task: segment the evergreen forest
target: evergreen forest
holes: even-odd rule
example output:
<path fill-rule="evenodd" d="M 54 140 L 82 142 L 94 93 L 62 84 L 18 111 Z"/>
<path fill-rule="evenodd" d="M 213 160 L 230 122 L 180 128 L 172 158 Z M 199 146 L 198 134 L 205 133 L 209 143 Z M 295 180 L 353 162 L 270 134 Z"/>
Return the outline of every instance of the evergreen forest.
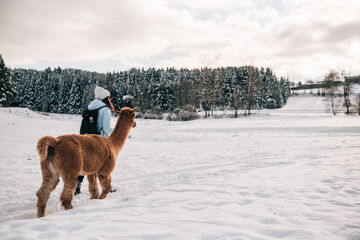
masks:
<path fill-rule="evenodd" d="M 250 66 L 191 69 L 178 69 L 172 68 L 160 69 L 150 68 L 146 70 L 134 68 L 126 71 L 103 73 L 92 72 L 75 69 L 48 68 L 42 71 L 30 69 L 10 69 L 6 67 L 0 55 L 1 61 L 0 72 L 6 72 L 6 79 L 1 79 L 1 90 L 4 95 L 0 104 L 4 106 L 14 106 L 25 107 L 35 110 L 44 112 L 77 114 L 81 113 L 88 104 L 94 97 L 94 86 L 100 86 L 110 90 L 113 105 L 118 109 L 125 106 L 134 107 L 139 107 L 141 113 L 152 112 L 169 113 L 175 110 L 190 106 L 194 109 L 205 111 L 208 117 L 215 110 L 243 110 L 250 115 L 250 109 L 279 108 L 285 104 L 290 94 L 290 85 L 288 80 L 281 77 L 279 80 L 270 68 L 259 68 Z M 11 97 L 6 97 L 3 89 L 10 89 Z"/>

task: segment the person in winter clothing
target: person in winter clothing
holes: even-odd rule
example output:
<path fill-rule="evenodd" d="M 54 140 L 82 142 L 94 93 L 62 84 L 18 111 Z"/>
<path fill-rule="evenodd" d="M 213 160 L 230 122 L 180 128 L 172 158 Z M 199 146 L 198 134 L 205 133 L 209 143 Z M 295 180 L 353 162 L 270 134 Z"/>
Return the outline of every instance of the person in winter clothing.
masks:
<path fill-rule="evenodd" d="M 97 129 L 101 136 L 106 137 L 107 137 L 112 133 L 113 129 L 110 124 L 111 122 L 111 111 L 115 111 L 114 107 L 111 102 L 110 97 L 110 92 L 107 90 L 101 87 L 96 87 L 95 90 L 95 99 L 88 104 L 88 109 L 91 110 L 99 109 L 98 112 L 97 125 Z M 78 176 L 78 183 L 75 191 L 75 195 L 81 193 L 80 188 L 81 190 L 81 186 L 84 176 Z"/>
<path fill-rule="evenodd" d="M 96 87 L 95 90 L 95 99 L 88 104 L 88 109 L 91 110 L 99 109 L 97 123 L 97 128 L 101 136 L 107 137 L 112 133 L 113 129 L 110 125 L 111 119 L 111 111 L 114 111 L 114 108 L 109 97 L 110 95 L 109 91 L 105 89 L 100 87 Z M 101 107 L 102 107 L 104 108 L 98 109 Z M 107 107 L 103 107 L 104 106 L 108 106 Z"/>

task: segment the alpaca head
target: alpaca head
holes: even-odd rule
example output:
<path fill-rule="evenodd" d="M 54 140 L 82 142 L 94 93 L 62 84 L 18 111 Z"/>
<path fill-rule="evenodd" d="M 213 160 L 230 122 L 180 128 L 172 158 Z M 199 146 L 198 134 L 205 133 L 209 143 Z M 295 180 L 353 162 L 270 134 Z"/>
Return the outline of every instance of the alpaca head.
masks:
<path fill-rule="evenodd" d="M 120 111 L 118 111 L 116 112 L 120 115 L 118 116 L 123 116 L 127 118 L 131 121 L 131 125 L 133 128 L 136 127 L 135 116 L 136 118 L 136 112 L 138 109 L 139 108 L 134 108 L 134 109 L 127 107 L 122 108 Z"/>

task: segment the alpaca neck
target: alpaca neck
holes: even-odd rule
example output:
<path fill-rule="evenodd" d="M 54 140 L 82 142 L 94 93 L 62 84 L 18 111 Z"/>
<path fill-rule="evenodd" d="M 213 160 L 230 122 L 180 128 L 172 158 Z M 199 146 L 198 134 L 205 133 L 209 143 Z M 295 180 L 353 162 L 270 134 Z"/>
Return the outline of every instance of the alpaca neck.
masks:
<path fill-rule="evenodd" d="M 127 138 L 130 130 L 131 128 L 131 121 L 129 121 L 129 119 L 125 117 L 120 115 L 118 118 L 116 125 L 112 133 L 109 137 L 110 140 L 117 153 L 116 153 L 117 155 L 124 145 Z"/>

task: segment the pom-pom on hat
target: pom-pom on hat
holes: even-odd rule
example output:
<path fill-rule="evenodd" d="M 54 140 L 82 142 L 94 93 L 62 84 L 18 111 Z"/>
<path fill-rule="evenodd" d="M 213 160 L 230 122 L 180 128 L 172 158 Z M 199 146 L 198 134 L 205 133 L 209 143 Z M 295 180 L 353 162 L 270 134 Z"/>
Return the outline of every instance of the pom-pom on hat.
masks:
<path fill-rule="evenodd" d="M 110 96 L 110 92 L 107 90 L 101 87 L 96 87 L 95 90 L 95 98 L 99 100 L 102 100 L 109 96 Z"/>

